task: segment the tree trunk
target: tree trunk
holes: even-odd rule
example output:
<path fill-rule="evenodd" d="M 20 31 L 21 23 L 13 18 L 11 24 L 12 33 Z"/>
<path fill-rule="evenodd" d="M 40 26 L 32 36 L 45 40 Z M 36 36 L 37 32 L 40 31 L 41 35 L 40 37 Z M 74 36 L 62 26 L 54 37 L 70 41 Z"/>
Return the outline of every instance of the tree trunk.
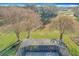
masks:
<path fill-rule="evenodd" d="M 28 30 L 27 37 L 28 39 L 31 38 L 31 32 L 32 31 Z"/>
<path fill-rule="evenodd" d="M 63 33 L 64 32 L 60 33 L 60 40 L 59 44 L 62 45 L 63 41 L 62 38 L 63 40 Z"/>
<path fill-rule="evenodd" d="M 20 40 L 20 38 L 19 33 L 16 33 L 17 41 L 18 43 Z"/>
<path fill-rule="evenodd" d="M 64 39 L 63 38 L 63 33 L 60 33 L 60 40 Z"/>
<path fill-rule="evenodd" d="M 17 37 L 17 42 L 20 41 L 20 38 L 18 34 Z"/>

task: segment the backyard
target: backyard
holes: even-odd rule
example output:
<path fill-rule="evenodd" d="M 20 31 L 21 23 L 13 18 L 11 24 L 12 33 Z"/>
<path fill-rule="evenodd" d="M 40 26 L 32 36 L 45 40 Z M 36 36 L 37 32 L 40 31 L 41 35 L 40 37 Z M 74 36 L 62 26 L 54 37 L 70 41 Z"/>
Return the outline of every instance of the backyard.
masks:
<path fill-rule="evenodd" d="M 65 45 L 65 46 L 72 57 L 73 56 L 79 56 L 79 43 L 78 45 L 79 41 L 79 7 L 77 6 L 66 6 L 66 7 L 61 5 L 61 8 L 59 5 L 47 4 L 48 5 L 44 4 L 45 5 L 39 4 L 33 4 L 35 5 L 29 4 L 22 4 L 18 5 L 18 4 L 11 5 L 11 4 L 5 7 L 4 3 L 3 6 L 1 4 L 0 9 L 0 56 L 16 56 L 16 54 L 23 41 L 29 39 L 31 42 L 33 38 L 35 40 L 36 40 L 40 39 L 38 40 L 42 41 L 41 39 L 58 40 L 59 40 L 59 47 L 62 47 L 62 45 L 61 44 Z M 52 42 L 55 43 L 55 42 L 56 41 Z M 32 43 L 34 43 L 33 41 Z M 25 45 L 27 45 L 26 43 Z M 46 45 L 48 45 L 47 43 Z M 61 50 L 63 49 L 64 50 L 63 48 Z"/>
<path fill-rule="evenodd" d="M 9 56 L 9 55 L 16 55 L 16 50 L 15 49 L 9 49 L 9 48 L 8 49 L 5 49 L 6 48 L 9 46 L 15 43 L 17 38 L 16 37 L 16 35 L 13 32 L 10 32 L 7 34 L 7 33 L 4 33 L 3 36 L 0 36 L 1 39 L 0 39 L 0 52 L 1 50 L 4 50 L 3 52 L 0 53 L 2 55 L 5 55 L 5 56 L 8 55 Z M 37 38 L 50 38 L 50 39 L 58 39 L 59 38 L 59 33 L 57 31 L 54 31 L 54 32 L 50 32 L 46 30 L 39 30 L 39 31 L 36 31 L 31 34 L 32 35 L 32 38 L 37 39 Z M 64 35 L 64 41 L 66 45 L 68 46 L 68 48 L 71 55 L 79 55 L 79 46 L 70 39 L 70 37 L 68 36 L 68 34 L 66 34 Z M 21 38 L 21 40 L 23 40 L 26 39 L 26 36 L 25 36 L 26 33 L 25 32 L 20 33 L 20 38 Z M 71 35 L 69 34 L 69 35 Z M 4 42 L 3 42 L 4 41 Z M 5 50 L 4 49 L 5 49 Z"/>

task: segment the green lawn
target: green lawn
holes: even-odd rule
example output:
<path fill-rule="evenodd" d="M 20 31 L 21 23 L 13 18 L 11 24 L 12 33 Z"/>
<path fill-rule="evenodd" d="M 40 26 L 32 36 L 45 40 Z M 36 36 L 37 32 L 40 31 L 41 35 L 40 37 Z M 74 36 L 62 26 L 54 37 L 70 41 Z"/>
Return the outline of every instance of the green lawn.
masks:
<path fill-rule="evenodd" d="M 0 51 L 1 51 L 15 42 L 16 42 L 16 36 L 14 32 L 11 32 L 7 33 L 2 33 L 2 36 L 0 36 Z M 41 30 L 34 32 L 31 34 L 32 38 L 36 38 L 34 39 L 41 38 L 47 38 L 54 39 L 59 38 L 59 33 L 56 31 L 52 32 L 44 31 L 39 31 Z M 66 44 L 67 45 L 69 50 L 72 55 L 79 55 L 79 46 L 76 45 L 68 36 L 69 35 L 64 35 L 64 40 Z M 2 55 L 16 55 L 15 49 L 13 49 L 8 51 L 6 50 L 5 49 L 6 53 Z M 25 33 L 26 32 L 22 32 L 20 35 L 21 40 L 22 40 L 27 37 L 24 36 L 26 36 Z M 2 53 L 4 53 L 3 51 Z"/>

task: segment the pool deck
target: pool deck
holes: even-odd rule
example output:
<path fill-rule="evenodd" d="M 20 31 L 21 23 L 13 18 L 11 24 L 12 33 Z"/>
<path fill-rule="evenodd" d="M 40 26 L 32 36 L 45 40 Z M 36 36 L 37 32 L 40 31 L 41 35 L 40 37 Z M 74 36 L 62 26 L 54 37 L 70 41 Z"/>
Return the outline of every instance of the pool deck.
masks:
<path fill-rule="evenodd" d="M 65 45 L 63 41 L 62 41 L 60 45 L 60 40 L 56 39 L 27 39 L 23 41 L 20 46 L 17 53 L 15 54 L 18 56 L 70 56 L 69 52 L 66 45 Z M 31 47 L 32 47 L 32 48 L 28 48 Z M 38 47 L 36 48 L 33 47 Z"/>

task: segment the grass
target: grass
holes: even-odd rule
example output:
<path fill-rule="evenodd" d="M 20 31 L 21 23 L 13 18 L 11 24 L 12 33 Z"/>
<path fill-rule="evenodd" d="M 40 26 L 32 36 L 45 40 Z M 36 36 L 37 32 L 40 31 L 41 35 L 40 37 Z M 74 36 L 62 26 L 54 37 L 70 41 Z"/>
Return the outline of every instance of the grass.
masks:
<path fill-rule="evenodd" d="M 2 36 L 0 36 L 0 51 L 4 49 L 8 46 L 15 42 L 16 42 L 16 38 L 15 34 L 11 32 L 12 33 L 5 34 L 4 32 Z"/>
<path fill-rule="evenodd" d="M 3 33 L 2 32 L 3 36 L 0 36 L 0 51 L 1 51 L 7 47 L 15 42 L 16 42 L 16 34 L 15 36 L 14 32 L 11 32 L 7 34 Z M 34 39 L 41 38 L 45 38 L 54 39 L 58 39 L 59 37 L 59 33 L 56 31 L 52 32 L 54 31 L 50 32 L 49 32 L 45 30 L 41 30 L 43 31 L 37 30 L 39 31 L 36 31 L 31 34 L 32 38 L 36 38 Z M 75 56 L 79 55 L 79 46 L 76 45 L 68 36 L 69 35 L 64 35 L 64 40 L 66 44 L 68 47 L 69 51 L 71 54 L 72 55 L 77 55 Z M 8 55 L 8 56 L 12 55 L 16 55 L 15 49 L 10 49 L 12 50 L 7 51 L 9 50 L 6 50 L 5 49 L 6 53 L 2 55 Z M 23 32 L 20 34 L 20 38 L 23 40 L 24 39 L 26 35 L 25 34 L 27 33 Z M 5 34 L 5 35 L 4 36 L 4 34 Z"/>
<path fill-rule="evenodd" d="M 68 47 L 70 54 L 74 56 L 75 54 L 75 56 L 79 56 L 79 46 L 74 42 L 70 39 L 70 36 L 69 38 L 66 34 L 64 37 L 64 41 L 65 43 Z"/>

